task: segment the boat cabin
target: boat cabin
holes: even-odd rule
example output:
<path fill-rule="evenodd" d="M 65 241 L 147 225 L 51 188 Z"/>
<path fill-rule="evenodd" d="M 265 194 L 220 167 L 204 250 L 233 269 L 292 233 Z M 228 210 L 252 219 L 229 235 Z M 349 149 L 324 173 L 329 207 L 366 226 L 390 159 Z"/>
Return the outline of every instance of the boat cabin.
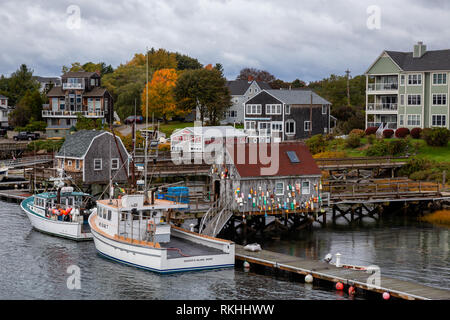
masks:
<path fill-rule="evenodd" d="M 126 239 L 158 243 L 165 243 L 170 242 L 170 226 L 166 219 L 166 215 L 167 209 L 178 210 L 187 208 L 189 204 L 178 203 L 166 200 L 159 199 L 155 199 L 149 203 L 144 203 L 144 194 L 138 194 L 134 195 L 124 195 L 121 199 L 101 200 L 97 200 L 97 211 L 98 227 L 104 232 L 113 237 L 117 236 Z"/>

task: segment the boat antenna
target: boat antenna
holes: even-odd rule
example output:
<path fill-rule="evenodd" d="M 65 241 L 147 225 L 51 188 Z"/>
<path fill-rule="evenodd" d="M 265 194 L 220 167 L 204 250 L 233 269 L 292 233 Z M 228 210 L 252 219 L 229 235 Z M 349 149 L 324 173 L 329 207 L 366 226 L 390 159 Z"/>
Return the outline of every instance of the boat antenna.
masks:
<path fill-rule="evenodd" d="M 113 192 L 112 176 L 111 172 L 112 166 L 112 160 L 111 143 L 111 139 L 109 139 L 109 185 L 110 189 L 109 194 L 109 204 L 112 204 L 112 195 L 114 191 Z"/>

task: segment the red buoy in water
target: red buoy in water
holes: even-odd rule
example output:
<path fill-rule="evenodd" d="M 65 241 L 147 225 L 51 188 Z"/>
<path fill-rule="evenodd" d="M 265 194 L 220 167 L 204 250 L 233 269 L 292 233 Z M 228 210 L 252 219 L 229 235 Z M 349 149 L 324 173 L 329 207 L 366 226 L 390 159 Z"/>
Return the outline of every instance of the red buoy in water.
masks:
<path fill-rule="evenodd" d="M 390 294 L 388 292 L 384 292 L 382 296 L 384 300 L 389 300 L 390 298 Z"/>
<path fill-rule="evenodd" d="M 348 293 L 350 296 L 355 295 L 355 288 L 352 286 L 350 286 L 348 290 Z"/>
<path fill-rule="evenodd" d="M 343 290 L 344 289 L 344 285 L 340 282 L 336 283 L 336 289 L 339 290 Z"/>

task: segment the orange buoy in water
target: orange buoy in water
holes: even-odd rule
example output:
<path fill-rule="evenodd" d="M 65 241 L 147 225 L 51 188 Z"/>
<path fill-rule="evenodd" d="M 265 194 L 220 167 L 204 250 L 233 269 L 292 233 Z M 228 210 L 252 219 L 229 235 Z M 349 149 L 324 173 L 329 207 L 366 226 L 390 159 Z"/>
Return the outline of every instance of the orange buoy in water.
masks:
<path fill-rule="evenodd" d="M 390 294 L 388 292 L 384 292 L 382 296 L 384 300 L 389 300 L 390 298 Z"/>
<path fill-rule="evenodd" d="M 350 286 L 348 290 L 348 294 L 352 296 L 353 295 L 355 295 L 355 288 L 352 286 Z"/>
<path fill-rule="evenodd" d="M 339 290 L 343 290 L 344 289 L 344 285 L 340 282 L 336 283 L 336 289 Z"/>

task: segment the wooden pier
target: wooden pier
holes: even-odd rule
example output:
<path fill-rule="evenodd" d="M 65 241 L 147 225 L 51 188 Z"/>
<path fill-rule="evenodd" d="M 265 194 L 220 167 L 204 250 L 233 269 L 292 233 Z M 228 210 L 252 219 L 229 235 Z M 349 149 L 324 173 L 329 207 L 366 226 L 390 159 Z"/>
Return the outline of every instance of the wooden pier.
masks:
<path fill-rule="evenodd" d="M 446 300 L 450 299 L 450 291 L 431 287 L 408 281 L 399 280 L 381 275 L 380 286 L 373 285 L 369 279 L 372 275 L 364 271 L 351 269 L 340 267 L 320 261 L 316 261 L 289 255 L 264 250 L 257 252 L 246 251 L 242 245 L 235 244 L 235 255 L 237 260 L 249 262 L 250 266 L 255 265 L 273 270 L 282 270 L 286 272 L 301 275 L 311 274 L 315 281 L 324 281 L 334 283 L 340 282 L 346 286 L 352 286 L 359 290 L 382 294 L 387 291 L 392 297 L 409 300 Z"/>

